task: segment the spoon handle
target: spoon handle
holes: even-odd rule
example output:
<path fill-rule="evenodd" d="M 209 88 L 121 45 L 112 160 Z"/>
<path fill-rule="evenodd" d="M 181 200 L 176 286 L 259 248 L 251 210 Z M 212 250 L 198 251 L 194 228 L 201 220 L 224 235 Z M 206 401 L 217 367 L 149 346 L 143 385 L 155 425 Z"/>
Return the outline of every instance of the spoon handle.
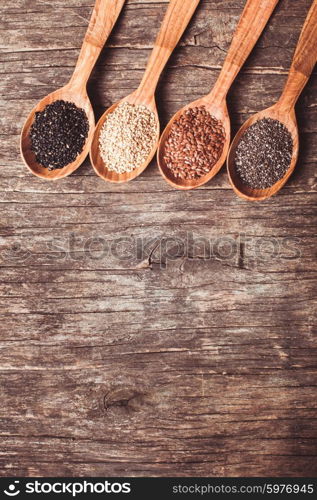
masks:
<path fill-rule="evenodd" d="M 160 76 L 170 56 L 180 39 L 188 24 L 198 5 L 201 0 L 170 0 L 166 13 L 145 71 L 144 75 L 137 92 L 144 97 L 153 96 Z"/>
<path fill-rule="evenodd" d="M 314 0 L 308 14 L 301 32 L 300 37 L 295 52 L 287 81 L 282 94 L 279 100 L 279 105 L 289 110 L 294 107 L 298 98 L 306 84 L 313 70 L 317 60 L 317 0 Z"/>
<path fill-rule="evenodd" d="M 87 81 L 99 55 L 116 22 L 126 0 L 96 0 L 87 31 L 80 52 L 74 72 L 69 83 L 70 86 L 85 90 Z"/>
<path fill-rule="evenodd" d="M 216 99 L 220 102 L 225 98 L 230 87 L 258 40 L 279 0 L 247 0 L 239 21 L 223 66 L 215 86 L 208 97 L 213 101 Z"/>

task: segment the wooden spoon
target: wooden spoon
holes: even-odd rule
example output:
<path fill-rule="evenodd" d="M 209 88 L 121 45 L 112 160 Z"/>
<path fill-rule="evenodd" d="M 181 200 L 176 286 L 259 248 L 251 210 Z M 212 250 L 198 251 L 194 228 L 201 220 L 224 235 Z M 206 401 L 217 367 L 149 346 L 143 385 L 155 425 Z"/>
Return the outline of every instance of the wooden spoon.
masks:
<path fill-rule="evenodd" d="M 172 52 L 178 43 L 190 20 L 200 0 L 170 0 L 163 22 L 150 57 L 142 80 L 137 90 L 113 105 L 103 114 L 97 124 L 94 135 L 91 147 L 90 156 L 93 167 L 98 175 L 105 180 L 117 183 L 121 183 L 129 181 L 140 175 L 150 163 L 155 154 L 159 140 L 160 131 L 160 127 L 155 98 L 155 92 L 159 78 Z M 157 130 L 155 142 L 149 156 L 143 164 L 132 171 L 120 174 L 107 168 L 99 152 L 99 138 L 101 130 L 108 115 L 114 111 L 118 105 L 124 102 L 134 105 L 144 105 L 155 114 L 157 125 Z"/>
<path fill-rule="evenodd" d="M 31 172 L 37 176 L 49 180 L 55 180 L 68 176 L 80 166 L 88 154 L 93 134 L 95 124 L 94 113 L 87 92 L 86 87 L 87 81 L 101 51 L 103 46 L 110 34 L 124 4 L 125 0 L 96 0 L 95 5 L 74 72 L 68 84 L 48 95 L 38 103 L 36 107 L 32 110 L 25 123 L 21 133 L 20 146 L 21 154 L 24 162 Z M 31 149 L 30 132 L 30 128 L 34 121 L 36 112 L 41 111 L 48 105 L 57 100 L 61 100 L 73 102 L 78 107 L 84 109 L 87 115 L 89 122 L 89 133 L 84 147 L 82 151 L 77 157 L 75 161 L 60 169 L 50 171 L 46 168 L 36 162 L 35 155 Z"/>
<path fill-rule="evenodd" d="M 207 95 L 193 102 L 179 110 L 172 118 L 166 127 L 161 137 L 157 157 L 158 165 L 161 173 L 165 180 L 173 186 L 179 189 L 187 190 L 195 188 L 204 184 L 216 175 L 224 163 L 226 158 L 230 143 L 230 121 L 227 108 L 226 99 L 227 94 L 234 80 L 256 43 L 279 0 L 247 0 L 222 69 L 215 85 L 211 92 Z M 207 174 L 197 179 L 190 180 L 186 180 L 174 177 L 171 171 L 166 165 L 164 158 L 165 143 L 170 131 L 173 122 L 179 118 L 187 109 L 200 106 L 204 106 L 209 113 L 222 123 L 225 131 L 225 141 L 221 157 Z"/>
<path fill-rule="evenodd" d="M 230 181 L 235 192 L 242 198 L 252 201 L 260 201 L 270 197 L 278 192 L 286 182 L 294 170 L 298 157 L 299 145 L 297 121 L 294 107 L 299 96 L 306 84 L 312 72 L 317 60 L 317 0 L 314 0 L 309 12 L 302 30 L 294 56 L 287 81 L 281 96 L 277 103 L 270 107 L 254 115 L 245 122 L 236 135 L 232 143 L 227 160 L 227 168 Z M 262 118 L 270 118 L 278 120 L 285 125 L 291 134 L 293 139 L 293 150 L 291 162 L 288 169 L 283 177 L 272 186 L 266 189 L 253 189 L 242 182 L 236 171 L 234 159 L 237 145 L 245 131 L 254 123 Z"/>

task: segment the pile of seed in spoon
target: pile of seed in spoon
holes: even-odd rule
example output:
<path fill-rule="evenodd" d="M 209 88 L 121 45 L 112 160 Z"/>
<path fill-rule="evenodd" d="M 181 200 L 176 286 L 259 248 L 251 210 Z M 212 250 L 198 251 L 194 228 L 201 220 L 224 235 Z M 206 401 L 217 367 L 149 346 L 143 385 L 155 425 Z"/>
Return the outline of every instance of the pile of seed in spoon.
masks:
<path fill-rule="evenodd" d="M 186 180 L 196 179 L 208 174 L 221 156 L 223 150 L 225 139 L 225 132 L 221 122 L 214 117 L 202 106 L 187 109 L 178 119 L 173 122 L 164 146 L 163 158 L 166 166 L 171 172 L 175 178 Z"/>
<path fill-rule="evenodd" d="M 83 150 L 89 130 L 89 124 L 87 116 L 84 110 L 77 107 L 74 103 L 61 100 L 58 100 L 48 105 L 41 111 L 35 113 L 35 118 L 30 131 L 31 148 L 35 155 L 37 162 L 50 170 L 59 169 L 75 161 L 77 157 Z"/>
<path fill-rule="evenodd" d="M 100 133 L 99 140 L 99 150 L 106 167 L 110 170 L 119 174 L 130 172 L 144 164 L 148 158 L 157 140 L 158 131 L 156 117 L 154 113 L 145 106 L 141 105 L 134 105 L 124 102 L 116 107 L 114 111 L 107 116 Z"/>
<path fill-rule="evenodd" d="M 280 121 L 269 118 L 264 118 L 256 122 L 248 128 L 242 136 L 235 151 L 234 163 L 236 171 L 243 183 L 252 188 L 259 189 L 265 189 L 270 187 L 283 177 L 290 166 L 293 149 L 293 144 L 292 137 L 289 131 Z"/>

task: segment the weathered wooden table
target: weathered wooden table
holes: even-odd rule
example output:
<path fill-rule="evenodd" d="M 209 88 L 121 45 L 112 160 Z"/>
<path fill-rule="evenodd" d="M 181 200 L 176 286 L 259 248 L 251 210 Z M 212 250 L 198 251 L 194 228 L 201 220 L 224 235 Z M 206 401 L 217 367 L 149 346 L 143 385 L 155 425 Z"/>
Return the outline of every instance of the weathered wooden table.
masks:
<path fill-rule="evenodd" d="M 241 476 L 245 475 L 306 476 L 317 474 L 316 336 L 314 332 L 316 279 L 315 255 L 317 128 L 317 73 L 313 75 L 297 106 L 301 135 L 301 157 L 295 174 L 278 196 L 258 205 L 239 200 L 229 187 L 225 167 L 209 185 L 189 193 L 171 189 L 162 179 L 154 162 L 139 179 L 123 186 L 106 183 L 95 175 L 88 161 L 72 176 L 52 184 L 31 176 L 19 157 L 19 130 L 30 109 L 44 95 L 67 82 L 73 69 L 92 8 L 93 0 L 12 0 L 1 3 L 1 116 L 1 341 L 0 452 L 1 475 L 68 475 Z M 162 126 L 180 106 L 206 93 L 215 81 L 243 6 L 244 0 L 203 0 L 161 80 L 157 96 Z M 230 92 L 229 105 L 234 131 L 249 115 L 273 103 L 280 94 L 310 0 L 281 0 L 267 29 Z M 89 92 L 97 115 L 138 85 L 168 0 L 128 0 L 119 22 L 89 82 Z"/>

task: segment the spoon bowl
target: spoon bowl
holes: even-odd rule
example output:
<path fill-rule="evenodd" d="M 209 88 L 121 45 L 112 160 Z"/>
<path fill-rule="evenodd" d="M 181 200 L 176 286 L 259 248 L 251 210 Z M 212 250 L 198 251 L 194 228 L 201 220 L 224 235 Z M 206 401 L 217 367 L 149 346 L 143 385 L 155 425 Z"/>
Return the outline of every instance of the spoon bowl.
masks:
<path fill-rule="evenodd" d="M 29 115 L 24 125 L 21 133 L 20 144 L 21 155 L 26 166 L 34 175 L 47 180 L 56 180 L 67 176 L 74 172 L 84 160 L 88 154 L 93 134 L 95 122 L 93 110 L 87 93 L 81 93 L 74 91 L 68 84 L 66 86 L 51 93 L 41 100 L 33 109 Z M 74 103 L 78 108 L 82 108 L 85 112 L 87 116 L 89 124 L 89 130 L 84 147 L 82 151 L 73 162 L 60 169 L 50 170 L 37 162 L 31 147 L 30 133 L 31 127 L 35 119 L 35 113 L 43 111 L 46 106 L 58 100 L 62 100 Z"/>
<path fill-rule="evenodd" d="M 99 120 L 95 128 L 93 135 L 90 152 L 90 159 L 93 167 L 98 176 L 107 181 L 115 183 L 125 183 L 139 176 L 151 162 L 155 154 L 160 134 L 160 126 L 158 114 L 154 97 L 145 101 L 139 98 L 137 91 L 114 104 L 106 110 Z M 119 173 L 108 168 L 101 156 L 99 148 L 100 133 L 107 118 L 110 114 L 114 112 L 117 107 L 124 102 L 134 105 L 142 105 L 147 107 L 155 116 L 157 127 L 155 141 L 153 141 L 153 146 L 147 158 L 142 165 L 129 172 Z"/>
<path fill-rule="evenodd" d="M 219 103 L 215 100 L 205 96 L 180 109 L 172 118 L 167 125 L 161 137 L 158 148 L 157 159 L 160 172 L 167 182 L 175 188 L 182 190 L 188 190 L 196 188 L 206 183 L 218 173 L 225 161 L 228 151 L 230 143 L 230 121 L 227 106 L 225 98 Z M 164 159 L 165 145 L 173 124 L 187 109 L 204 106 L 207 111 L 222 124 L 225 132 L 225 141 L 221 155 L 217 161 L 207 174 L 196 179 L 182 179 L 174 176 L 171 170 L 168 168 Z"/>
<path fill-rule="evenodd" d="M 279 105 L 275 104 L 269 108 L 265 109 L 249 118 L 242 126 L 237 133 L 231 145 L 227 160 L 227 169 L 230 182 L 236 194 L 241 197 L 250 201 L 261 201 L 272 196 L 283 187 L 294 170 L 297 162 L 299 150 L 299 137 L 296 116 L 293 107 L 289 112 L 285 112 Z M 293 142 L 293 148 L 291 161 L 287 170 L 283 177 L 270 187 L 265 189 L 256 189 L 244 184 L 237 172 L 235 166 L 235 157 L 236 149 L 243 135 L 251 125 L 264 118 L 269 118 L 277 120 L 283 124 L 291 134 Z"/>

